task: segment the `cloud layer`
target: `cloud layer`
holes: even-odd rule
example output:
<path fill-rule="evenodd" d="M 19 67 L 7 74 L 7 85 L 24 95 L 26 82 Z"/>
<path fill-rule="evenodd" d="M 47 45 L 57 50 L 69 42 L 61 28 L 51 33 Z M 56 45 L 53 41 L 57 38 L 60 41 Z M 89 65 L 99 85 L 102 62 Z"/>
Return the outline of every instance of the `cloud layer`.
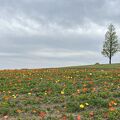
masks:
<path fill-rule="evenodd" d="M 111 22 L 116 26 L 118 37 L 120 34 L 119 24 L 120 18 L 120 10 L 119 12 L 120 1 L 118 0 L 58 0 L 60 1 L 54 0 L 20 0 L 19 2 L 15 0 L 0 0 L 0 60 L 0 68 L 33 68 L 48 67 L 65 66 L 70 65 L 93 64 L 97 62 L 103 63 L 107 63 L 107 59 L 102 56 L 101 53 L 102 46 L 104 39 L 104 35 L 107 29 L 107 27 Z M 119 58 L 120 54 L 116 54 L 114 58 L 113 57 L 113 62 L 119 62 Z"/>

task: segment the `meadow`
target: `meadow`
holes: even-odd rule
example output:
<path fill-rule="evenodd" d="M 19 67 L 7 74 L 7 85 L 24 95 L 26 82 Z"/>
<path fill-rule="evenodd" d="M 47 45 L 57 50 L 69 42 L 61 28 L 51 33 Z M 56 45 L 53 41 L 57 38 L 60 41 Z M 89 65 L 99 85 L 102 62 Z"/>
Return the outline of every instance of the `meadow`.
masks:
<path fill-rule="evenodd" d="M 0 70 L 0 119 L 2 120 L 6 119 L 11 120 L 119 120 L 120 118 L 120 64 L 114 64 L 112 65 L 101 65 L 81 66 L 57 68 L 41 69 L 33 69 L 11 70 Z"/>

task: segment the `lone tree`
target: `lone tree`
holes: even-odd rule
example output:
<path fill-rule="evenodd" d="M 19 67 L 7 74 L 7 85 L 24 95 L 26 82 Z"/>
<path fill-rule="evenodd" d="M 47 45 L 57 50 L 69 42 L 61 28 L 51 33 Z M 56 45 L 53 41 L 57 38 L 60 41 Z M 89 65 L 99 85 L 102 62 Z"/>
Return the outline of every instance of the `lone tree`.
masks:
<path fill-rule="evenodd" d="M 111 64 L 111 60 L 115 53 L 117 53 L 119 50 L 119 46 L 118 39 L 116 38 L 118 38 L 116 34 L 115 28 L 111 23 L 108 28 L 108 30 L 105 35 L 105 41 L 103 45 L 103 48 L 102 53 L 104 56 L 109 58 L 109 64 Z"/>

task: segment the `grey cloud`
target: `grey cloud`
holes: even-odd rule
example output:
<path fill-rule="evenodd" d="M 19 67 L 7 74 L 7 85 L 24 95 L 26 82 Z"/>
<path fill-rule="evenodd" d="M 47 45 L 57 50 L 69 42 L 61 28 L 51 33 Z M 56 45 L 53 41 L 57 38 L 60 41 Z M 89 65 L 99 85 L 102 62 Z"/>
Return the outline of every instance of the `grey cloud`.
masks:
<path fill-rule="evenodd" d="M 32 18 L 42 21 L 44 24 L 45 20 L 47 22 L 56 22 L 62 25 L 68 25 L 66 26 L 72 25 L 85 24 L 83 23 L 87 20 L 93 21 L 99 24 L 101 24 L 107 22 L 108 20 L 118 22 L 120 14 L 119 8 L 120 2 L 119 0 L 73 0 L 62 0 L 58 1 L 54 0 L 22 0 L 18 2 L 19 1 L 14 0 L 8 1 L 10 0 L 2 0 L 1 7 L 2 5 L 1 9 L 4 9 L 5 7 L 5 11 L 11 15 L 11 13 L 14 15 L 13 13 L 18 14 L 23 14 L 27 15 Z"/>
<path fill-rule="evenodd" d="M 120 28 L 119 20 L 120 22 L 120 10 L 119 12 L 120 0 L 19 0 L 21 1 L 13 0 L 0 0 L 0 43 L 1 41 L 0 48 L 0 57 L 1 61 L 0 61 L 2 68 L 12 68 L 35 67 L 48 67 L 69 65 L 90 64 L 97 62 L 107 62 L 106 58 L 105 60 L 101 54 L 101 50 L 107 25 L 111 22 Z M 119 58 L 117 54 L 113 59 L 113 61 L 118 61 Z"/>

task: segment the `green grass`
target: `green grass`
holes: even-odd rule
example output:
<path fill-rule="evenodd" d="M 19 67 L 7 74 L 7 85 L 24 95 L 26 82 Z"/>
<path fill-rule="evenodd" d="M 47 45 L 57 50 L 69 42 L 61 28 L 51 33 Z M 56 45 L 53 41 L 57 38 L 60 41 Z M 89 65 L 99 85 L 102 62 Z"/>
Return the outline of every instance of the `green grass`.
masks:
<path fill-rule="evenodd" d="M 118 68 L 119 70 L 120 66 L 120 63 L 114 63 L 112 64 L 99 64 L 91 65 L 77 66 L 72 66 L 69 68 L 90 68 L 103 69 L 117 69 Z"/>
<path fill-rule="evenodd" d="M 33 119 L 37 120 L 41 119 L 50 120 L 76 120 L 80 114 L 81 120 L 118 120 L 120 117 L 120 64 L 114 64 L 110 65 L 104 64 L 99 65 L 79 66 L 60 68 L 47 69 L 15 70 L 1 70 L 0 73 L 0 120 L 6 116 L 11 120 L 13 119 L 18 120 L 29 120 Z"/>

